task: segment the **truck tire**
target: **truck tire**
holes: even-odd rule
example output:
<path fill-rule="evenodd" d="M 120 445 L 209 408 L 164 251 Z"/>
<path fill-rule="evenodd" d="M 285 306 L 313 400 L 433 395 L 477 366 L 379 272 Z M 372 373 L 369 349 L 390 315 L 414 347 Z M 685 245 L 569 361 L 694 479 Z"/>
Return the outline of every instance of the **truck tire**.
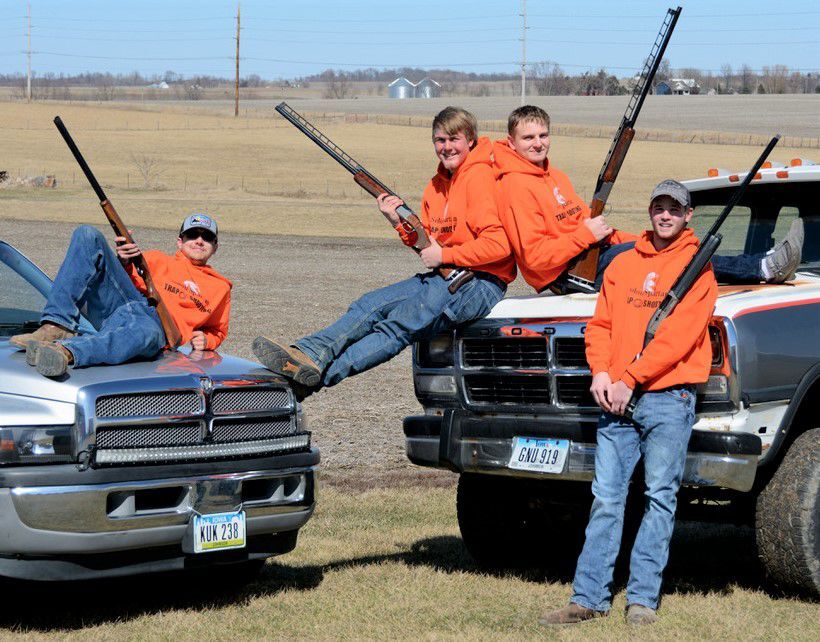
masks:
<path fill-rule="evenodd" d="M 820 598 L 820 428 L 815 428 L 802 434 L 794 441 L 771 479 L 758 498 L 756 514 L 756 534 L 758 553 L 767 577 L 773 584 L 782 590 L 808 596 L 816 599 Z"/>
<path fill-rule="evenodd" d="M 479 565 L 489 568 L 509 568 L 532 567 L 543 568 L 552 563 L 551 555 L 560 550 L 562 559 L 570 560 L 573 565 L 583 542 L 583 529 L 589 508 L 582 499 L 578 505 L 560 506 L 544 501 L 544 486 L 529 480 L 499 476 L 463 473 L 459 479 L 457 494 L 457 509 L 458 521 L 465 547 Z"/>

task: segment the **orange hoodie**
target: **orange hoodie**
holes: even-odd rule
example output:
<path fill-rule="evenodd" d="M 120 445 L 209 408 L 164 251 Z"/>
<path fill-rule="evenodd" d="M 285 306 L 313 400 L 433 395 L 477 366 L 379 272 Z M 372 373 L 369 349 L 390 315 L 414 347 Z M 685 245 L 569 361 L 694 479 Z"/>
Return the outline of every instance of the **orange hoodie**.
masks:
<path fill-rule="evenodd" d="M 427 185 L 422 198 L 421 219 L 425 229 L 443 248 L 443 263 L 492 273 L 507 283 L 512 282 L 516 275 L 515 264 L 507 237 L 498 216 L 495 195 L 495 178 L 492 166 L 492 143 L 485 137 L 481 137 L 468 155 L 465 162 L 451 175 L 440 163 L 436 174 Z"/>
<path fill-rule="evenodd" d="M 657 390 L 676 385 L 706 382 L 709 374 L 712 355 L 707 326 L 713 313 L 717 297 L 717 285 L 711 267 L 704 271 L 673 311 L 660 325 L 653 339 L 636 361 L 635 357 L 642 351 L 645 331 L 651 317 L 697 249 L 698 241 L 691 229 L 684 229 L 678 238 L 667 248 L 658 252 L 651 243 L 652 231 L 647 231 L 639 238 L 634 249 L 618 255 L 607 269 L 593 319 L 588 323 L 585 334 L 586 353 L 593 375 L 606 371 L 614 383 L 622 379 L 631 389 L 638 385 L 644 390 Z"/>
<path fill-rule="evenodd" d="M 182 335 L 183 344 L 189 342 L 196 329 L 205 333 L 207 350 L 217 349 L 227 335 L 229 322 L 231 282 L 211 267 L 195 265 L 178 250 L 172 257 L 155 249 L 142 252 L 154 283 Z M 136 272 L 132 262 L 125 267 L 132 281 L 141 293 L 146 294 L 145 282 Z"/>
<path fill-rule="evenodd" d="M 548 162 L 545 170 L 522 157 L 503 140 L 494 142 L 493 151 L 496 171 L 498 176 L 498 202 L 499 216 L 506 231 L 521 274 L 534 289 L 541 291 L 567 269 L 568 262 L 595 243 L 595 238 L 583 222 L 590 216 L 589 208 L 576 193 L 568 177 Z M 611 245 L 635 240 L 636 236 L 616 230 L 608 240 Z"/>

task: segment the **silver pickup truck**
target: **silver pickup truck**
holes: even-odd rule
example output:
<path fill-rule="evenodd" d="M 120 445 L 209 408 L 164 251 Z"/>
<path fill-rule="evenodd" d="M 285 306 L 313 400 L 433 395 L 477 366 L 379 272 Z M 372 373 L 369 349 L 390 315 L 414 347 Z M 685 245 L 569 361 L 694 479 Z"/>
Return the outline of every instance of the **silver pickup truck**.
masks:
<path fill-rule="evenodd" d="M 770 163 L 751 184 L 745 196 L 724 225 L 721 254 L 765 252 L 787 230 L 795 216 L 803 219 L 807 236 L 796 280 L 783 285 L 722 286 L 709 331 L 713 352 L 712 374 L 698 392 L 697 421 L 692 435 L 678 506 L 679 518 L 755 525 L 759 555 L 770 580 L 783 587 L 820 596 L 820 264 L 820 166 L 802 158 L 786 163 Z M 591 499 L 598 410 L 592 398 L 583 335 L 598 295 L 510 297 L 500 302 L 487 318 L 417 344 L 414 353 L 414 390 L 426 413 L 403 421 L 408 457 L 418 465 L 451 469 L 459 474 L 458 520 L 466 547 L 478 561 L 494 566 L 533 561 L 539 551 L 556 550 L 547 545 L 550 537 L 567 536 L 580 548 Z M 715 167 L 706 178 L 687 181 L 696 210 L 693 222 L 697 231 L 708 229 L 742 176 Z"/>
<path fill-rule="evenodd" d="M 158 571 L 234 565 L 253 571 L 269 556 L 293 550 L 299 530 L 313 514 L 319 451 L 312 447 L 296 401 L 286 382 L 254 363 L 212 352 L 199 353 L 169 352 L 152 361 L 71 370 L 60 380 L 46 379 L 25 363 L 25 354 L 7 343 L 9 336 L 35 328 L 51 284 L 48 277 L 10 245 L 0 241 L 0 576 L 41 580 L 81 579 Z"/>

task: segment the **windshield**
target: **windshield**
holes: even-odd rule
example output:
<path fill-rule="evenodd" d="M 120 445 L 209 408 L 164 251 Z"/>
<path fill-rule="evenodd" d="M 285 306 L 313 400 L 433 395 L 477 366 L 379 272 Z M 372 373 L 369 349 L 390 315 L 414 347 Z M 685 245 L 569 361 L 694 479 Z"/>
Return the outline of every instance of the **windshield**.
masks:
<path fill-rule="evenodd" d="M 36 329 L 39 325 L 40 316 L 46 300 L 46 294 L 50 285 L 49 279 L 24 257 L 6 243 L 0 242 L 0 337 L 13 335 L 23 331 Z"/>

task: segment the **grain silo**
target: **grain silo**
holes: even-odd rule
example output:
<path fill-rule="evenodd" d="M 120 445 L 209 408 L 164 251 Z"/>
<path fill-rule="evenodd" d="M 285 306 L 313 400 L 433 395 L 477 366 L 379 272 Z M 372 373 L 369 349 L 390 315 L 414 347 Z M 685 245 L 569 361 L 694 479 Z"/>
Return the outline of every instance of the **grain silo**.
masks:
<path fill-rule="evenodd" d="M 413 98 L 415 94 L 415 85 L 405 77 L 399 77 L 388 85 L 388 92 L 389 98 L 404 99 L 409 98 Z"/>
<path fill-rule="evenodd" d="M 415 90 L 415 98 L 436 98 L 440 96 L 441 85 L 429 77 L 426 77 L 417 84 Z"/>

